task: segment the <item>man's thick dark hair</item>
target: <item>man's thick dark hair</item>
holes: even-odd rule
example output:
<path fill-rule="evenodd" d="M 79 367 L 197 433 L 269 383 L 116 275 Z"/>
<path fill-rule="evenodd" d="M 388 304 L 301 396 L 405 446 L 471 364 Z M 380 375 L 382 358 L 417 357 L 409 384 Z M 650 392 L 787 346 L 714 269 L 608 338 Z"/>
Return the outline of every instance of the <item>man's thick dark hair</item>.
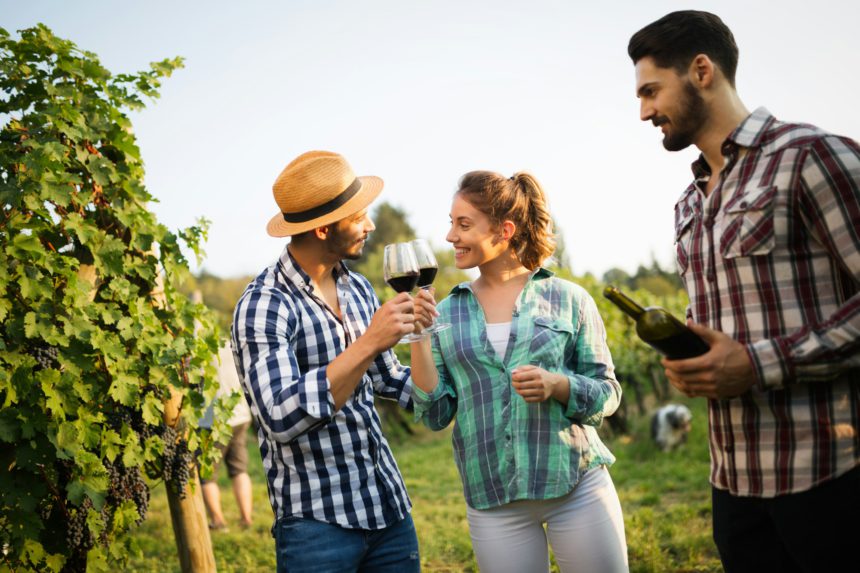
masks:
<path fill-rule="evenodd" d="M 711 13 L 700 11 L 687 10 L 673 12 L 646 26 L 632 36 L 628 45 L 628 53 L 635 64 L 644 57 L 651 57 L 659 68 L 674 68 L 679 74 L 685 73 L 694 57 L 700 54 L 704 54 L 717 64 L 729 83 L 734 87 L 738 58 L 738 48 L 732 33 L 719 17 Z"/>

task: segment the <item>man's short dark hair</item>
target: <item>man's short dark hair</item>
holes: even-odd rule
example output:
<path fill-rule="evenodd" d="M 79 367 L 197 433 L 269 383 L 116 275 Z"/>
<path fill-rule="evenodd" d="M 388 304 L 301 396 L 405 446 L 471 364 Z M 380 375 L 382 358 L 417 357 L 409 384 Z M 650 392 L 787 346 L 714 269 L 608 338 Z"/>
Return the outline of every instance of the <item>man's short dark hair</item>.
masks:
<path fill-rule="evenodd" d="M 734 87 L 738 58 L 738 48 L 732 33 L 719 17 L 713 14 L 701 11 L 686 10 L 673 12 L 646 26 L 632 36 L 628 45 L 628 53 L 635 64 L 644 57 L 651 57 L 657 66 L 663 68 L 672 68 L 680 74 L 685 73 L 694 57 L 700 54 L 704 54 L 717 64 L 728 81 Z"/>

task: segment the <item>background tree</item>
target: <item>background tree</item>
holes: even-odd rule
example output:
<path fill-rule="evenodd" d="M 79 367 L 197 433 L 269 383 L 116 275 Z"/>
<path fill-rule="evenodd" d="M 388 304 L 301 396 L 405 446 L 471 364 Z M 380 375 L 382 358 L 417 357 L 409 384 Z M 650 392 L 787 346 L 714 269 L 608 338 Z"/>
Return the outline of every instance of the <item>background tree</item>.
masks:
<path fill-rule="evenodd" d="M 573 272 L 567 247 L 563 231 L 557 223 L 554 217 L 553 219 L 553 226 L 556 244 L 556 249 L 552 256 L 552 262 L 554 267 L 567 270 L 571 273 Z"/>
<path fill-rule="evenodd" d="M 213 359 L 217 344 L 213 320 L 202 305 L 191 304 L 176 286 L 189 274 L 182 244 L 199 257 L 207 227 L 205 221 L 175 233 L 160 224 L 146 206 L 153 199 L 143 185 L 144 170 L 127 111 L 143 108 L 143 98 L 155 98 L 162 79 L 181 66 L 180 58 L 153 63 L 149 72 L 113 75 L 95 57 L 41 25 L 22 31 L 17 41 L 0 27 L 0 215 L 0 468 L 0 569 L 19 571 L 107 571 L 109 562 L 121 563 L 135 547 L 129 532 L 146 517 L 149 479 L 164 480 L 174 491 L 183 492 L 189 476 L 191 453 L 203 446 L 202 464 L 212 465 L 207 445 L 193 432 L 205 401 L 215 396 Z M 178 393 L 181 403 L 179 428 L 163 424 L 164 403 Z M 219 423 L 212 435 L 216 439 L 230 431 Z"/>
<path fill-rule="evenodd" d="M 230 278 L 222 278 L 204 271 L 199 274 L 191 277 L 181 285 L 181 290 L 186 296 L 191 297 L 192 293 L 199 289 L 202 296 L 203 301 L 213 314 L 221 332 L 224 337 L 229 337 L 235 307 L 242 293 L 253 278 L 252 276 L 245 276 Z"/>

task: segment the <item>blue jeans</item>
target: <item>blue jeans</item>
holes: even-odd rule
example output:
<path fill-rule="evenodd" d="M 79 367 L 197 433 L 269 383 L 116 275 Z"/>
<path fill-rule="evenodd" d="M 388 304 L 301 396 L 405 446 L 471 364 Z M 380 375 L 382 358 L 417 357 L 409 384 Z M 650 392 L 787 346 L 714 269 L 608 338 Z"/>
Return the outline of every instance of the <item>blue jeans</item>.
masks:
<path fill-rule="evenodd" d="M 274 528 L 278 573 L 419 573 L 420 564 L 417 538 L 411 515 L 407 514 L 404 519 L 386 528 L 379 530 L 348 529 L 327 523 L 296 517 L 279 518 Z"/>

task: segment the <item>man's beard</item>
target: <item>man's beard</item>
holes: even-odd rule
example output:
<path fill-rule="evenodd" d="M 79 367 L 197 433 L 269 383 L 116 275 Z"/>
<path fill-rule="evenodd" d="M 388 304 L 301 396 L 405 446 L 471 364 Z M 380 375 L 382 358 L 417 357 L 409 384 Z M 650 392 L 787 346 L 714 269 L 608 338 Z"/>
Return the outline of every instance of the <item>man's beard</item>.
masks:
<path fill-rule="evenodd" d="M 348 260 L 357 260 L 361 258 L 364 244 L 356 246 L 358 239 L 354 239 L 349 237 L 344 233 L 340 229 L 337 225 L 333 225 L 330 230 L 328 241 L 328 247 L 330 252 L 338 256 L 338 258 Z"/>
<path fill-rule="evenodd" d="M 664 137 L 663 144 L 664 148 L 669 151 L 679 151 L 691 146 L 706 120 L 707 112 L 704 100 L 696 88 L 687 80 L 684 85 L 684 96 L 678 107 L 679 111 L 678 117 L 671 122 L 669 130 Z M 663 117 L 655 125 L 660 125 L 668 118 Z"/>

